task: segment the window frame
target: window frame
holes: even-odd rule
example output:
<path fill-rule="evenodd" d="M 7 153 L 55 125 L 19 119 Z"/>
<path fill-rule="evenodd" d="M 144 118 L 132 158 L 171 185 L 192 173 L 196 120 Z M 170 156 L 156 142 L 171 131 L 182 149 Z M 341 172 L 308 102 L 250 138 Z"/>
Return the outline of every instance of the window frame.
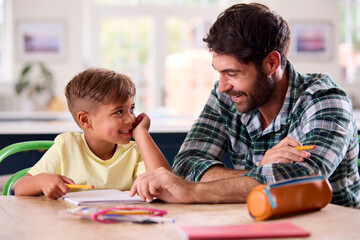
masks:
<path fill-rule="evenodd" d="M 88 60 L 85 67 L 96 66 L 101 66 L 100 59 L 101 59 L 100 46 L 98 39 L 100 31 L 100 19 L 104 17 L 118 16 L 125 17 L 129 17 L 144 16 L 152 18 L 154 22 L 155 38 L 155 45 L 152 52 L 156 69 L 154 77 L 155 81 L 152 85 L 150 91 L 154 99 L 150 108 L 154 110 L 164 107 L 164 103 L 166 76 L 166 70 L 165 61 L 167 54 L 167 48 L 163 47 L 167 45 L 166 19 L 172 17 L 185 17 L 183 18 L 197 17 L 214 22 L 221 11 L 222 8 L 224 11 L 227 6 L 206 6 L 192 7 L 180 5 L 167 6 L 148 6 L 150 5 L 131 6 L 97 5 L 92 2 L 90 2 L 87 8 L 88 14 L 85 14 L 86 18 L 84 29 L 84 34 L 86 42 L 84 44 L 85 59 Z"/>

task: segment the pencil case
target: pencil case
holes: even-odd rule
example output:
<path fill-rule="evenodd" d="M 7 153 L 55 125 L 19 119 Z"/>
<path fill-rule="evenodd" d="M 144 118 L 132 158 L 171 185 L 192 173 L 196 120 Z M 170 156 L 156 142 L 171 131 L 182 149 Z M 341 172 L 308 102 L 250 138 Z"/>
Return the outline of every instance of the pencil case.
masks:
<path fill-rule="evenodd" d="M 252 190 L 248 196 L 247 201 L 247 207 L 250 214 L 253 217 L 257 220 L 265 220 L 271 218 L 292 214 L 310 211 L 319 210 L 327 205 L 331 201 L 332 195 L 332 190 L 331 186 L 326 178 L 322 176 L 312 176 L 308 177 L 302 177 L 283 181 L 267 185 L 259 185 Z"/>

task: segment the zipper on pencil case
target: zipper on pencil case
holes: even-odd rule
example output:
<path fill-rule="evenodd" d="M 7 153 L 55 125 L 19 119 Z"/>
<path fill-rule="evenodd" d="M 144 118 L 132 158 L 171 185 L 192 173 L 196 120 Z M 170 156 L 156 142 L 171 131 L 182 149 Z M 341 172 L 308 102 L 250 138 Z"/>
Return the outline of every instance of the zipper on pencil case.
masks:
<path fill-rule="evenodd" d="M 310 182 L 316 180 L 323 180 L 326 178 L 323 176 L 313 176 L 311 177 L 302 177 L 289 180 L 285 180 L 277 183 L 271 184 L 265 187 L 265 192 L 269 200 L 270 204 L 272 208 L 276 208 L 277 206 L 270 192 L 270 188 L 271 189 L 279 187 L 286 186 L 299 183 L 305 183 Z"/>
<path fill-rule="evenodd" d="M 301 177 L 293 179 L 281 181 L 276 183 L 271 184 L 267 185 L 271 188 L 270 189 L 279 187 L 284 186 L 291 185 L 297 183 L 305 183 L 310 182 L 316 180 L 323 180 L 327 179 L 323 176 L 312 176 L 310 177 Z"/>

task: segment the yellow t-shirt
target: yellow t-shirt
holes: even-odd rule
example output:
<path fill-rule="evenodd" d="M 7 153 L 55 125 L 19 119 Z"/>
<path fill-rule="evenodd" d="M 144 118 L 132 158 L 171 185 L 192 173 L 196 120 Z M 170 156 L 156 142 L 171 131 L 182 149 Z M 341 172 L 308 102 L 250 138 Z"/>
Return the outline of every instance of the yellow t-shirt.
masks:
<path fill-rule="evenodd" d="M 36 175 L 42 173 L 47 173 L 63 175 L 73 180 L 77 184 L 85 184 L 94 185 L 95 189 L 118 189 L 123 191 L 130 190 L 133 182 L 137 176 L 145 172 L 145 166 L 141 156 L 140 151 L 136 143 L 131 140 L 129 144 L 123 145 L 118 145 L 116 150 L 112 158 L 107 160 L 103 160 L 97 157 L 89 148 L 86 142 L 83 134 L 72 132 L 69 132 L 58 135 L 55 139 L 55 143 L 33 167 L 27 172 L 32 175 Z"/>

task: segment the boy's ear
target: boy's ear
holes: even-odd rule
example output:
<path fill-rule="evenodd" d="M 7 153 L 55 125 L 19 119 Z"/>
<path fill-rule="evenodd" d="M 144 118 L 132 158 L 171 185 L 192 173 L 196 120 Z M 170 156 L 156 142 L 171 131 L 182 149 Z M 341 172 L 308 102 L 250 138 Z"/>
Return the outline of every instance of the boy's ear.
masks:
<path fill-rule="evenodd" d="M 85 129 L 86 128 L 90 128 L 91 126 L 91 119 L 89 113 L 88 113 L 85 111 L 79 111 L 77 114 L 77 120 L 79 124 L 81 127 L 81 128 Z"/>
<path fill-rule="evenodd" d="M 281 63 L 281 57 L 278 51 L 272 51 L 266 56 L 263 62 L 263 68 L 265 72 L 267 75 L 271 75 L 272 74 L 280 67 Z"/>

